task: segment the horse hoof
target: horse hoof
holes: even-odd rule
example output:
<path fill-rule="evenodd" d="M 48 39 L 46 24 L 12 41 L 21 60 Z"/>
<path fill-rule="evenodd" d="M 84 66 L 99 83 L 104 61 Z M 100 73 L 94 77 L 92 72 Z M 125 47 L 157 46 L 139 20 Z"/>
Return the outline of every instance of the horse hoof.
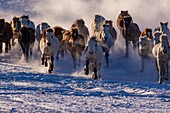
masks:
<path fill-rule="evenodd" d="M 168 80 L 168 78 L 163 78 L 166 80 Z"/>
<path fill-rule="evenodd" d="M 140 70 L 141 73 L 143 73 L 143 70 Z"/>
<path fill-rule="evenodd" d="M 48 65 L 49 64 L 45 63 L 45 67 L 48 67 Z"/>
<path fill-rule="evenodd" d="M 86 75 L 90 74 L 88 73 L 90 72 L 85 72 Z"/>
<path fill-rule="evenodd" d="M 86 68 L 84 68 L 85 74 L 88 75 L 89 73 L 88 69 Z"/>
<path fill-rule="evenodd" d="M 159 84 L 162 84 L 162 81 L 159 81 Z"/>
<path fill-rule="evenodd" d="M 94 73 L 92 76 L 92 79 L 96 80 L 97 78 L 97 77 Z"/>
<path fill-rule="evenodd" d="M 52 73 L 52 71 L 50 70 L 47 71 L 50 73 Z"/>

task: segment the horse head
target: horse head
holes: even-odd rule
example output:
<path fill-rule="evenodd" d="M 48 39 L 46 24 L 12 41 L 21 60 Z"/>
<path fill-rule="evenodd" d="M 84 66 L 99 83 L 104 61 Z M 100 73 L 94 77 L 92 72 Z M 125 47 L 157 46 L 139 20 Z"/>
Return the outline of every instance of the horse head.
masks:
<path fill-rule="evenodd" d="M 144 31 L 142 32 L 142 36 L 146 35 L 148 38 L 153 39 L 152 34 L 152 29 L 148 28 L 144 28 Z"/>
<path fill-rule="evenodd" d="M 155 31 L 153 35 L 154 37 L 154 45 L 158 44 L 159 42 L 160 44 L 160 37 L 162 33 L 159 31 Z"/>
<path fill-rule="evenodd" d="M 130 16 L 126 16 L 120 21 L 120 25 L 123 29 L 123 34 L 125 35 L 129 35 L 130 33 L 130 29 L 132 22 L 132 17 Z"/>
<path fill-rule="evenodd" d="M 13 25 L 12 25 L 14 32 L 18 32 L 21 27 L 21 25 L 20 18 L 18 17 L 13 17 L 12 21 Z"/>
<path fill-rule="evenodd" d="M 93 38 L 92 36 L 88 42 L 88 44 L 86 48 L 86 51 L 88 51 L 88 54 L 92 55 L 95 54 L 95 53 L 97 50 L 98 43 L 97 42 L 96 37 L 93 36 Z"/>
<path fill-rule="evenodd" d="M 4 33 L 5 21 L 5 19 L 0 19 L 0 35 L 3 35 Z"/>
<path fill-rule="evenodd" d="M 144 36 L 140 36 L 139 39 L 139 52 L 142 54 L 147 52 L 148 51 L 149 53 L 149 41 L 147 36 L 146 35 Z"/>
<path fill-rule="evenodd" d="M 168 22 L 160 22 L 160 30 L 162 33 L 166 33 L 169 32 L 168 26 Z"/>
<path fill-rule="evenodd" d="M 84 20 L 82 19 L 77 19 L 75 23 L 77 27 L 81 27 L 80 28 L 84 26 L 85 24 Z"/>
<path fill-rule="evenodd" d="M 29 22 L 29 16 L 27 15 L 22 15 L 21 17 L 21 21 L 22 25 L 27 26 L 28 26 Z"/>
<path fill-rule="evenodd" d="M 47 46 L 51 46 L 52 41 L 53 37 L 53 33 L 54 35 L 53 30 L 54 29 L 48 28 L 46 31 L 46 42 Z"/>
<path fill-rule="evenodd" d="M 161 45 L 162 48 L 161 48 L 164 54 L 166 54 L 168 52 L 169 48 L 168 36 L 166 34 L 162 34 L 160 37 L 160 41 Z"/>
<path fill-rule="evenodd" d="M 108 24 L 103 24 L 102 29 L 103 32 L 102 33 L 103 36 L 101 36 L 103 42 L 107 42 L 108 38 L 107 34 L 109 33 L 110 27 Z"/>
<path fill-rule="evenodd" d="M 64 35 L 68 43 L 72 45 L 72 47 L 75 47 L 76 43 L 76 41 L 78 38 L 78 29 L 75 27 L 71 28 L 68 32 L 64 33 L 66 34 Z"/>

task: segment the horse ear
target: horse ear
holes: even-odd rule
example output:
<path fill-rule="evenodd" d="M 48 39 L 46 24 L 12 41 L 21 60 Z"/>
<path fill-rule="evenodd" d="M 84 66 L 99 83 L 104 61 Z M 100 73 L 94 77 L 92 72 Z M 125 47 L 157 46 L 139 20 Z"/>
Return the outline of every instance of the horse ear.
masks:
<path fill-rule="evenodd" d="M 160 22 L 160 26 L 161 25 L 164 23 Z"/>
<path fill-rule="evenodd" d="M 168 22 L 164 23 L 167 25 L 165 26 L 168 26 Z"/>

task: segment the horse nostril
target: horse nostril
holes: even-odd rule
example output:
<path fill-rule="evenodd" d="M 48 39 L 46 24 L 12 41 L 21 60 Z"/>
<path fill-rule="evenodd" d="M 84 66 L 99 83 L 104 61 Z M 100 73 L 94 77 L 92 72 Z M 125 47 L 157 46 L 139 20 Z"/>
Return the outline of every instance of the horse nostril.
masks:
<path fill-rule="evenodd" d="M 52 45 L 50 44 L 52 43 L 47 43 L 48 46 Z"/>
<path fill-rule="evenodd" d="M 94 52 L 90 52 L 88 53 L 92 55 L 93 53 Z"/>

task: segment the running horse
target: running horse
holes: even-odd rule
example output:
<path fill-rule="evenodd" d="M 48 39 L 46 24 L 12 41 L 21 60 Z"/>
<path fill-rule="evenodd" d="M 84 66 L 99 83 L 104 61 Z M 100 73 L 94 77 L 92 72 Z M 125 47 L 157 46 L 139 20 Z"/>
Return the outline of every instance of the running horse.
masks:
<path fill-rule="evenodd" d="M 12 42 L 12 46 L 15 46 L 16 42 L 15 43 L 15 39 L 18 39 L 19 33 L 19 31 L 21 27 L 21 22 L 19 17 L 14 16 L 12 19 L 12 21 L 10 23 L 12 28 L 13 34 Z"/>
<path fill-rule="evenodd" d="M 136 49 L 138 41 L 138 37 L 140 36 L 140 30 L 137 24 L 133 22 L 132 17 L 128 14 L 125 16 L 121 16 L 119 15 L 117 20 L 117 24 L 118 28 L 120 31 L 120 32 L 125 40 L 126 48 L 125 58 L 126 57 L 130 56 L 129 55 L 129 43 L 132 42 L 133 44 L 133 48 Z"/>
<path fill-rule="evenodd" d="M 5 19 L 0 19 L 0 53 L 2 53 L 2 43 L 5 43 L 5 53 L 9 53 L 7 52 L 11 49 L 11 45 L 10 42 L 13 36 L 12 28 L 10 24 L 7 22 L 5 22 Z"/>

